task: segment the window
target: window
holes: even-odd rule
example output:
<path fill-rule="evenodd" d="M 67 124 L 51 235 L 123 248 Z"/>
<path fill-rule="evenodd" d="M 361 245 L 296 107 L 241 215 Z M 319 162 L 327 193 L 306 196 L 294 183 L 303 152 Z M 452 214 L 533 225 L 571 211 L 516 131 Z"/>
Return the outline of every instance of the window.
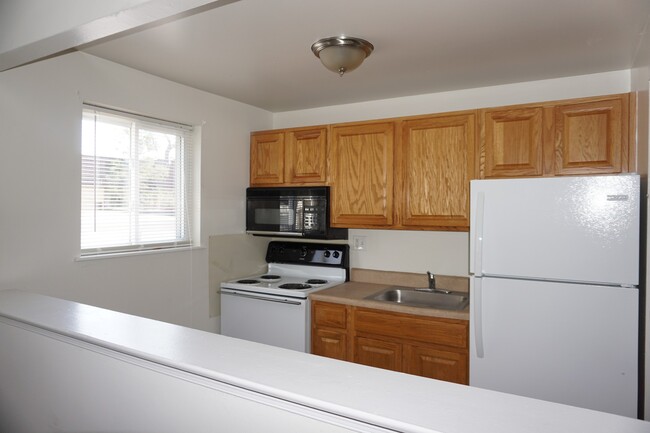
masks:
<path fill-rule="evenodd" d="M 191 138 L 194 130 L 189 126 L 88 105 L 84 105 L 82 127 L 81 224 L 81 256 L 128 251 L 180 247 L 191 245 L 190 225 L 191 191 Z"/>

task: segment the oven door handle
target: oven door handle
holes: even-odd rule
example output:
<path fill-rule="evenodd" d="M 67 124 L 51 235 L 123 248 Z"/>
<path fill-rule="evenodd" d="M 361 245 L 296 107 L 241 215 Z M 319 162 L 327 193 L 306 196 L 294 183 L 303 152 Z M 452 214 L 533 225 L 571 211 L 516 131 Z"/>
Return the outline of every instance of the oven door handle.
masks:
<path fill-rule="evenodd" d="M 299 301 L 295 301 L 289 300 L 285 298 L 274 298 L 242 293 L 233 291 L 226 291 L 222 289 L 221 292 L 223 294 L 253 299 L 258 300 L 273 302 L 280 303 L 295 305 L 300 305 L 303 304 Z"/>

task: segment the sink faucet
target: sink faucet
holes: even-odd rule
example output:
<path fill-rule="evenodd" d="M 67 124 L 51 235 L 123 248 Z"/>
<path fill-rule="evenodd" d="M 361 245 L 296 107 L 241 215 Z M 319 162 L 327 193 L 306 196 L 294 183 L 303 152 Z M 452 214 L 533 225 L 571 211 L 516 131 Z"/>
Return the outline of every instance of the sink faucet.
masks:
<path fill-rule="evenodd" d="M 435 275 L 432 273 L 428 271 L 427 272 L 428 282 L 428 286 L 429 290 L 434 291 L 436 290 L 436 286 Z"/>
<path fill-rule="evenodd" d="M 444 289 L 437 289 L 436 284 L 435 275 L 427 270 L 428 284 L 428 288 L 417 288 L 414 290 L 419 291 L 438 293 L 443 293 L 447 294 L 451 293 L 451 291 Z"/>

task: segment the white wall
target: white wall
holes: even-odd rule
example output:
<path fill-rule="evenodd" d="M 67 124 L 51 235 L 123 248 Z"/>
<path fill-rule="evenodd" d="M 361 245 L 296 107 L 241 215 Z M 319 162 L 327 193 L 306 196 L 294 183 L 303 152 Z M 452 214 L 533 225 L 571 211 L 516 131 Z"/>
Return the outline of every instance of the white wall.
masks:
<path fill-rule="evenodd" d="M 273 128 L 280 128 L 385 118 L 479 108 L 504 105 L 630 92 L 630 70 L 605 73 L 471 89 L 327 107 L 274 114 Z M 367 249 L 363 251 L 353 251 L 351 255 L 351 267 L 424 273 L 428 270 L 440 274 L 464 276 L 468 275 L 468 233 L 374 230 L 350 230 L 350 236 L 366 236 Z"/>
<path fill-rule="evenodd" d="M 209 319 L 208 260 L 208 237 L 215 234 L 240 233 L 244 230 L 244 189 L 248 183 L 248 143 L 250 130 L 271 128 L 272 116 L 266 111 L 174 83 L 82 53 L 73 53 L 0 73 L 0 289 L 28 290 L 129 313 L 207 330 L 218 330 L 218 318 Z M 73 260 L 79 255 L 80 223 L 80 160 L 81 108 L 84 101 L 177 121 L 202 126 L 201 169 L 201 249 L 80 262 Z"/>

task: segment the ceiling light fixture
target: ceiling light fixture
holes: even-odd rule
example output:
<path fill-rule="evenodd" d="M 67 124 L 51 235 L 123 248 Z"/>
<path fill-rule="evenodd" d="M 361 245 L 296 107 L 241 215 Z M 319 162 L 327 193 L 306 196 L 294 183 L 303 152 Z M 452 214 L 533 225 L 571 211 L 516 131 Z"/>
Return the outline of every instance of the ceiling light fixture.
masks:
<path fill-rule="evenodd" d="M 354 70 L 371 54 L 374 48 L 372 44 L 365 40 L 358 38 L 341 36 L 320 39 L 311 46 L 312 52 L 318 57 L 326 68 L 342 76 L 346 73 Z"/>

